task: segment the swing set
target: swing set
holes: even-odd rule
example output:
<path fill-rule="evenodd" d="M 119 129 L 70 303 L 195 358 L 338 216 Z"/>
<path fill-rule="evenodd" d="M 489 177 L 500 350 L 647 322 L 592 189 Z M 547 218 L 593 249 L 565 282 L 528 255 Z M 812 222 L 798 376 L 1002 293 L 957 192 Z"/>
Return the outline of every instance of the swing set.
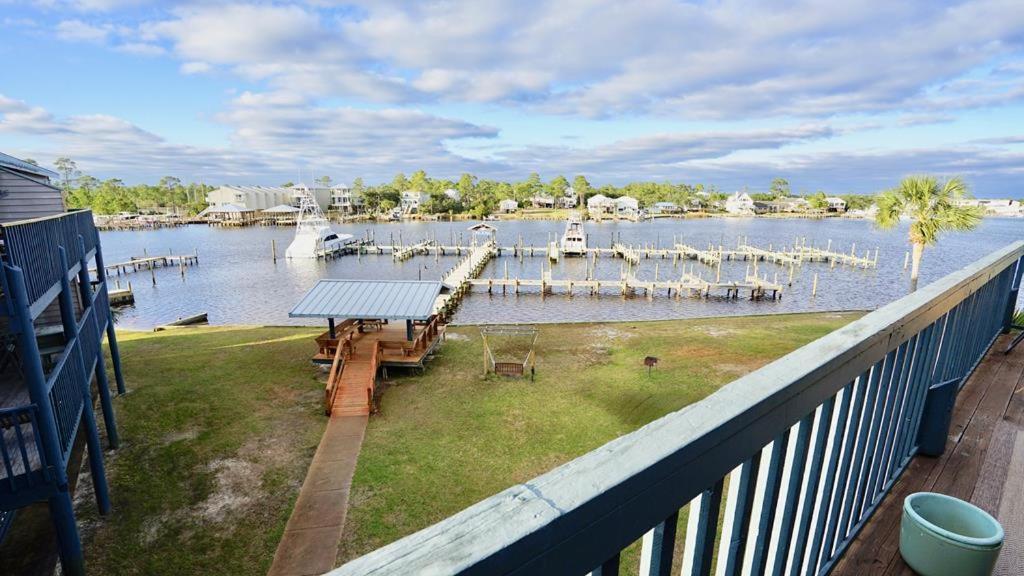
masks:
<path fill-rule="evenodd" d="M 532 380 L 535 373 L 536 356 L 535 349 L 539 331 L 535 328 L 520 326 L 485 326 L 480 329 L 484 352 L 484 376 L 492 373 L 504 376 L 523 377 L 528 369 Z"/>

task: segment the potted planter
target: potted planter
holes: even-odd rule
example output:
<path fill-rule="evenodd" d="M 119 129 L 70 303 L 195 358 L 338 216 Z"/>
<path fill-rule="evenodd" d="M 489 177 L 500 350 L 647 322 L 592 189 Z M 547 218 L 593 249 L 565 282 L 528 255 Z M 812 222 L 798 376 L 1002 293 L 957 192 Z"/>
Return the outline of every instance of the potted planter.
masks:
<path fill-rule="evenodd" d="M 1003 528 L 995 518 L 972 504 L 950 496 L 934 493 L 922 492 L 910 495 L 904 501 L 900 540 L 900 552 L 907 564 L 922 576 L 987 576 L 991 574 L 999 554 L 1004 538 Z"/>

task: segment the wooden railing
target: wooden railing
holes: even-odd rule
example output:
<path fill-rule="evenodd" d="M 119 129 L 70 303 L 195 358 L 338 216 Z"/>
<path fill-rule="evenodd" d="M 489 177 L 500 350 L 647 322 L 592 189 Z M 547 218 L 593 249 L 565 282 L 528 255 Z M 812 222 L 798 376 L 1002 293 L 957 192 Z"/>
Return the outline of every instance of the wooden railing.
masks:
<path fill-rule="evenodd" d="M 63 246 L 67 252 L 67 258 L 73 269 L 78 266 L 84 254 L 89 255 L 98 245 L 98 235 L 93 222 L 91 211 L 83 210 L 53 216 L 4 224 L 0 224 L 0 234 L 3 240 L 3 261 L 22 270 L 33 317 L 38 316 L 59 291 L 62 270 L 57 253 L 56 246 Z"/>
<path fill-rule="evenodd" d="M 330 416 L 336 396 L 340 388 L 340 383 L 345 361 L 351 354 L 351 340 L 348 338 L 342 338 L 337 343 L 335 347 L 335 353 L 325 387 L 325 414 Z"/>
<path fill-rule="evenodd" d="M 45 477 L 47 469 L 45 455 L 40 449 L 42 443 L 37 422 L 37 408 L 34 404 L 12 408 L 0 409 L 0 491 L 12 493 L 27 489 L 46 481 Z M 37 478 L 33 472 L 37 472 L 44 477 Z"/>
<path fill-rule="evenodd" d="M 873 513 L 917 450 L 924 403 L 930 386 L 969 375 L 1001 331 L 1010 325 L 1007 312 L 1016 300 L 1024 263 L 1024 242 L 1017 242 L 862 318 L 726 386 L 700 402 L 666 416 L 528 482 L 514 486 L 438 523 L 334 570 L 333 575 L 438 574 L 606 575 L 619 573 L 621 550 L 641 540 L 639 570 L 645 576 L 670 574 L 679 528 L 684 549 L 682 574 L 709 575 L 715 565 L 721 574 L 827 574 Z"/>
<path fill-rule="evenodd" d="M 370 379 L 367 386 L 367 406 L 372 413 L 373 407 L 373 398 L 377 372 L 380 366 L 380 361 L 382 350 L 381 341 L 376 341 L 373 345 L 371 356 L 370 369 Z"/>
<path fill-rule="evenodd" d="M 426 349 L 438 335 L 440 331 L 442 322 L 440 315 L 434 315 L 431 319 L 423 328 L 421 332 L 416 337 L 413 342 L 413 351 L 419 351 Z"/>

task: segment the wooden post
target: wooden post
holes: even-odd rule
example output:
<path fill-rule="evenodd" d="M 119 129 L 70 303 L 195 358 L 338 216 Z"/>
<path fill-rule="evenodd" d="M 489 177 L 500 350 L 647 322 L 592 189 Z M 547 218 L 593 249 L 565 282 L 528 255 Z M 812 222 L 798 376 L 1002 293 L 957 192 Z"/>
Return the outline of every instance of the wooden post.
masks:
<path fill-rule="evenodd" d="M 908 267 L 910 255 L 910 251 L 906 251 L 908 252 L 905 252 L 905 257 L 903 265 L 903 269 L 906 270 Z"/>
<path fill-rule="evenodd" d="M 276 247 L 276 239 L 272 239 L 272 256 L 273 262 L 277 262 Z"/>
<path fill-rule="evenodd" d="M 816 292 L 818 281 L 818 277 L 817 273 L 815 273 L 813 278 L 812 289 L 812 294 L 811 292 L 812 297 L 816 296 Z"/>

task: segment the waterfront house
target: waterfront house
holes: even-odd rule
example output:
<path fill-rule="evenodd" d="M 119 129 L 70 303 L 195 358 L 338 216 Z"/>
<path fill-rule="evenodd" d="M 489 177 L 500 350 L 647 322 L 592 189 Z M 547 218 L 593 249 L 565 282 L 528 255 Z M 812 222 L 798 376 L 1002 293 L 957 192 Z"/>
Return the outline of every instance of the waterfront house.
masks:
<path fill-rule="evenodd" d="M 253 210 L 263 210 L 279 204 L 291 204 L 293 194 L 290 189 L 282 187 L 248 186 L 223 185 L 207 193 L 206 201 L 209 206 L 217 208 L 230 205 Z"/>
<path fill-rule="evenodd" d="M 960 200 L 958 204 L 966 206 L 976 206 L 982 208 L 988 216 L 1017 217 L 1024 216 L 1024 203 L 1018 200 L 1008 199 L 982 199 L 970 198 Z"/>
<path fill-rule="evenodd" d="M 357 214 L 363 210 L 364 200 L 362 195 L 353 192 L 351 188 L 345 185 L 341 184 L 331 188 L 331 193 L 330 210 L 345 215 Z"/>
<path fill-rule="evenodd" d="M 530 200 L 532 207 L 537 208 L 553 208 L 555 205 L 555 201 L 553 197 L 548 195 L 543 194 L 534 195 Z"/>
<path fill-rule="evenodd" d="M 560 207 L 569 209 L 576 208 L 578 204 L 578 197 L 573 187 L 567 187 L 563 192 L 562 196 L 557 200 Z"/>
<path fill-rule="evenodd" d="M 403 214 L 410 214 L 418 212 L 421 205 L 425 203 L 429 200 L 429 195 L 424 192 L 416 190 L 406 190 L 401 193 L 401 206 Z"/>
<path fill-rule="evenodd" d="M 205 219 L 207 223 L 219 225 L 236 226 L 244 226 L 252 224 L 257 221 L 257 211 L 249 208 L 232 204 L 228 204 L 217 206 L 209 206 L 198 214 L 197 218 Z"/>
<path fill-rule="evenodd" d="M 616 210 L 616 204 L 615 200 L 599 193 L 587 199 L 586 203 L 588 212 L 592 214 L 602 214 L 611 213 Z"/>
<path fill-rule="evenodd" d="M 622 216 L 635 216 L 639 211 L 639 201 L 635 198 L 628 196 L 622 196 L 614 200 L 616 213 Z"/>
<path fill-rule="evenodd" d="M 905 496 L 915 492 L 937 492 L 968 499 L 999 518 L 1007 528 L 995 574 L 1017 574 L 1022 556 L 1020 501 L 1024 400 L 1018 386 L 1024 376 L 1024 346 L 1005 355 L 1024 268 L 1024 241 L 1016 241 L 722 387 L 710 395 L 533 478 L 514 485 L 436 523 L 335 569 L 330 576 L 434 574 L 616 575 L 626 560 L 628 572 L 652 576 L 675 574 L 791 574 L 823 576 L 912 573 L 899 554 Z M 644 351 L 633 350 L 638 367 Z"/>
<path fill-rule="evenodd" d="M 753 199 L 745 192 L 741 192 L 737 191 L 728 197 L 725 202 L 725 211 L 731 214 L 737 214 L 748 215 L 755 213 L 755 205 Z"/>
<path fill-rule="evenodd" d="M 515 213 L 519 209 L 519 205 L 517 200 L 512 199 L 504 199 L 499 202 L 499 207 L 498 205 L 499 212 L 507 214 Z"/>
<path fill-rule="evenodd" d="M 765 213 L 803 213 L 809 211 L 811 207 L 809 202 L 806 199 L 798 197 L 788 197 L 764 202 L 763 204 Z M 760 203 L 755 201 L 755 207 Z"/>
<path fill-rule="evenodd" d="M 653 204 L 649 209 L 651 214 L 674 214 L 682 212 L 680 208 L 676 203 L 667 201 L 661 201 Z"/>
<path fill-rule="evenodd" d="M 0 542 L 14 531 L 31 531 L 19 534 L 22 541 L 45 547 L 55 536 L 64 574 L 83 574 L 83 554 L 73 507 L 72 479 L 77 477 L 86 445 L 94 492 L 101 515 L 110 512 L 110 501 L 95 409 L 97 396 L 109 447 L 116 448 L 119 440 L 111 402 L 102 341 L 107 336 L 118 391 L 124 393 L 124 382 L 109 308 L 101 246 L 90 210 L 65 213 L 60 191 L 49 183 L 57 174 L 0 153 L 0 187 L 5 191 L 0 200 L 0 263 L 4 290 L 0 302 L 0 438 Z M 19 523 L 20 511 L 32 506 L 51 516 L 47 533 L 37 531 L 44 527 L 26 514 L 26 524 Z"/>
<path fill-rule="evenodd" d="M 825 198 L 827 206 L 826 209 L 827 212 L 842 213 L 846 211 L 847 204 L 846 201 L 839 197 L 831 196 Z"/>
<path fill-rule="evenodd" d="M 224 185 L 206 194 L 206 203 L 212 207 L 220 207 L 231 205 L 250 210 L 264 210 L 282 204 L 289 204 L 297 206 L 296 186 L 288 187 Z M 327 210 L 331 202 L 331 190 L 327 188 L 310 188 L 322 210 Z"/>

